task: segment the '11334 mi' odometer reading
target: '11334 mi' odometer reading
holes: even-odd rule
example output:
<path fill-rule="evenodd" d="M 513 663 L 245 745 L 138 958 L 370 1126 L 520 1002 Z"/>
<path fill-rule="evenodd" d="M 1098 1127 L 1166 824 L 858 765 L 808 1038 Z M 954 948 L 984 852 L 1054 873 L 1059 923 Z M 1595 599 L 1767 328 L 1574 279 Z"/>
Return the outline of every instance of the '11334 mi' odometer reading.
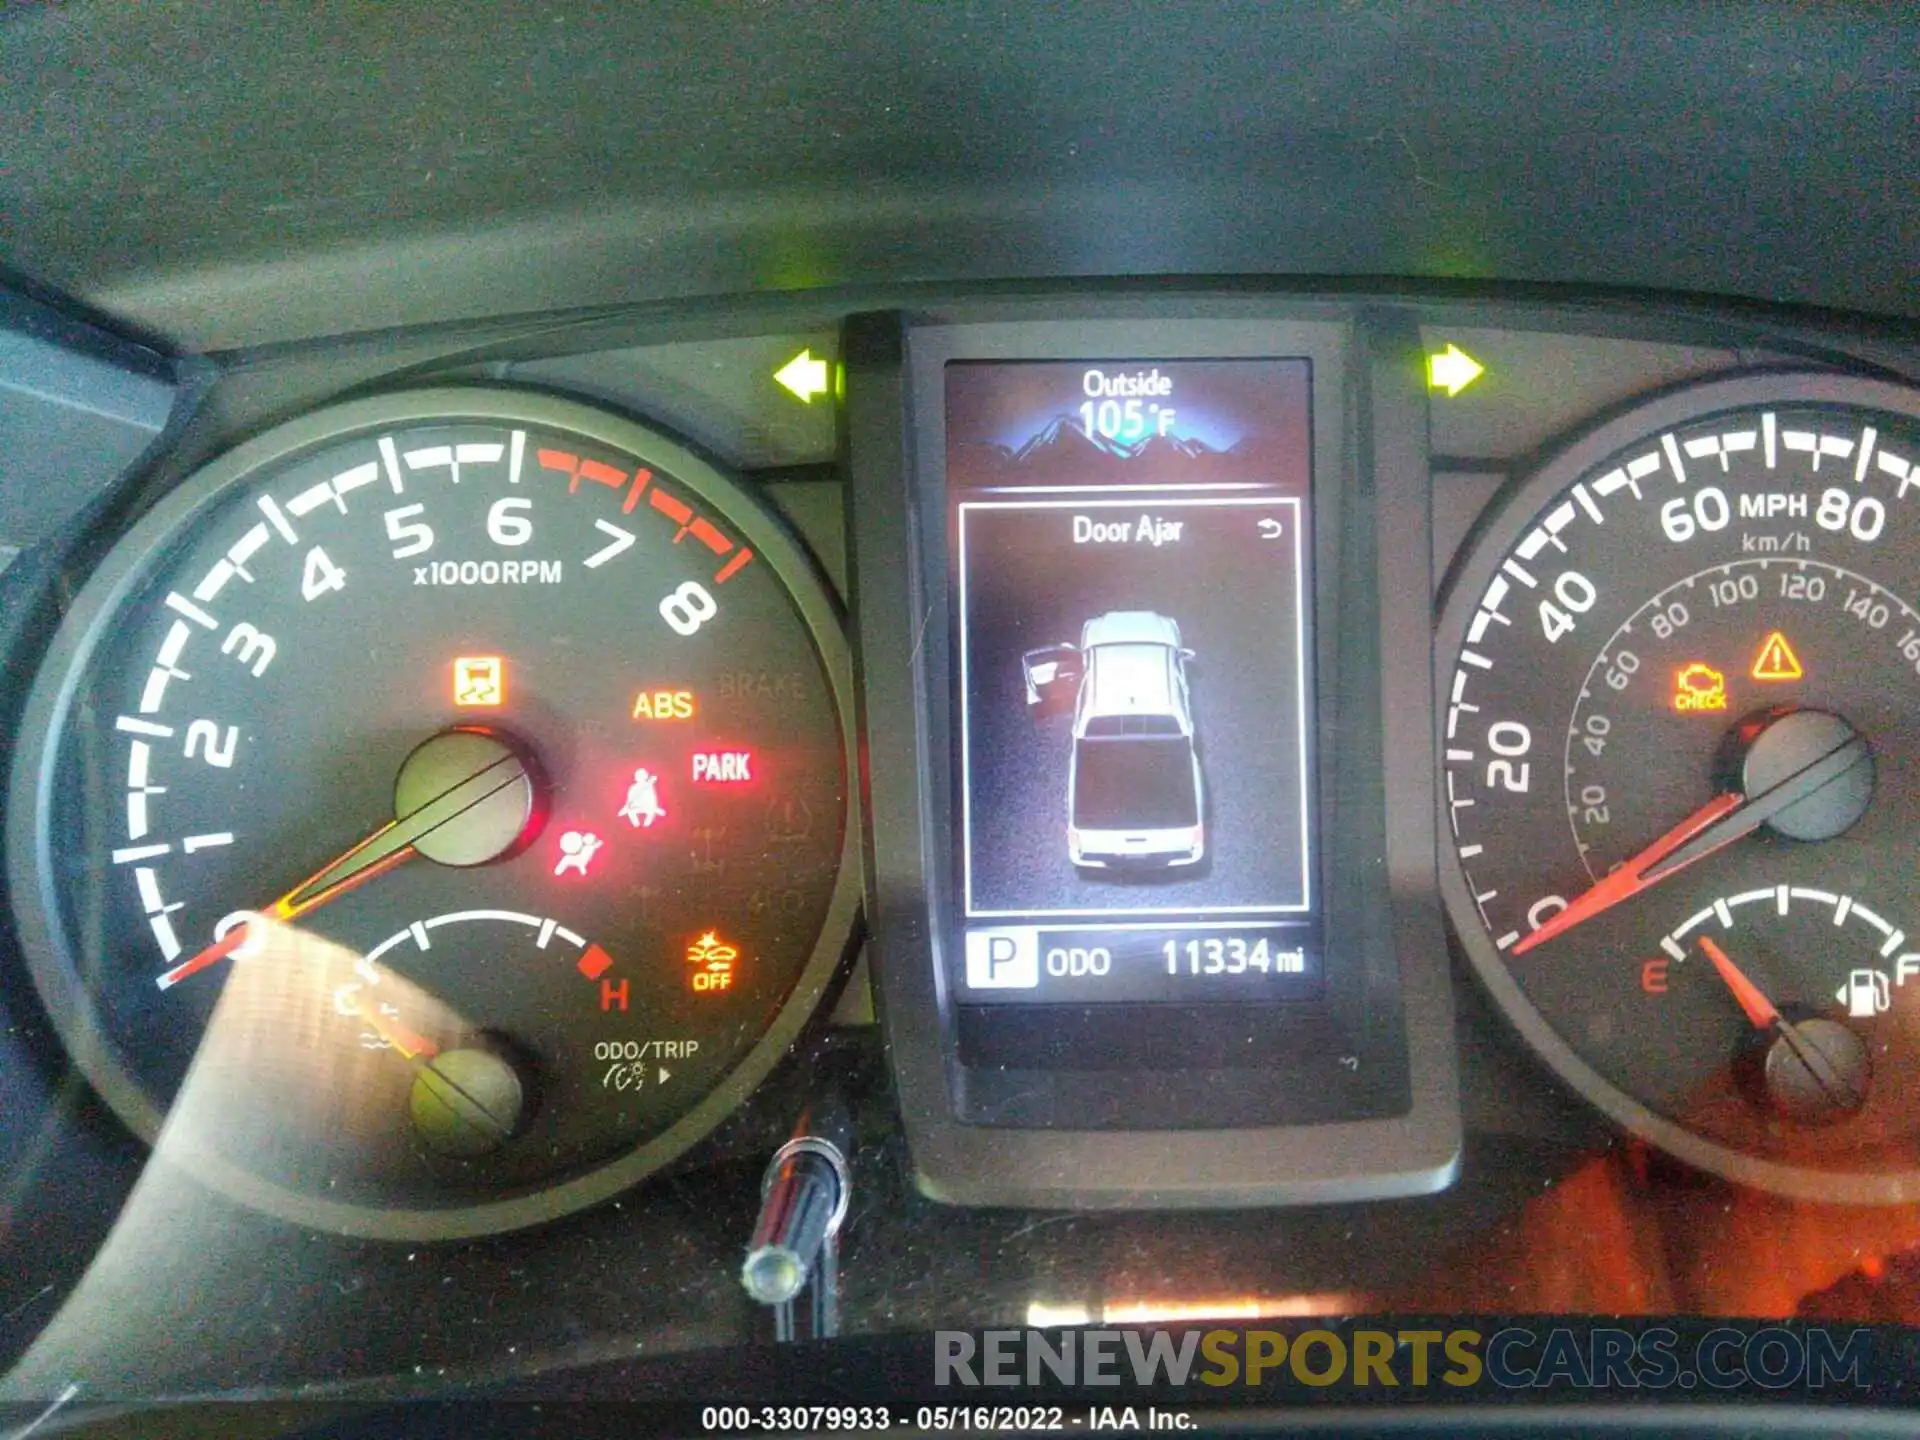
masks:
<path fill-rule="evenodd" d="M 1887 384 L 1777 373 L 1695 386 L 1614 421 L 1575 445 L 1522 486 L 1453 582 L 1442 620 L 1444 818 L 1455 844 L 1443 878 L 1456 927 L 1489 988 L 1548 1062 L 1624 1124 L 1691 1162 L 1743 1182 L 1805 1197 L 1881 1203 L 1920 1198 L 1920 608 L 1920 396 Z"/>
<path fill-rule="evenodd" d="M 798 546 L 736 486 L 677 444 L 612 416 L 547 397 L 463 389 L 390 396 L 327 410 L 262 436 L 187 481 L 119 544 L 74 605 L 33 695 L 9 811 L 13 892 L 36 983 L 80 1066 L 129 1125 L 180 1150 L 200 1175 L 248 1203 L 308 1223 L 377 1236 L 479 1234 L 545 1219 L 606 1197 L 679 1153 L 725 1115 L 783 1052 L 825 988 L 852 929 L 855 884 L 848 870 L 847 662 L 833 606 Z"/>

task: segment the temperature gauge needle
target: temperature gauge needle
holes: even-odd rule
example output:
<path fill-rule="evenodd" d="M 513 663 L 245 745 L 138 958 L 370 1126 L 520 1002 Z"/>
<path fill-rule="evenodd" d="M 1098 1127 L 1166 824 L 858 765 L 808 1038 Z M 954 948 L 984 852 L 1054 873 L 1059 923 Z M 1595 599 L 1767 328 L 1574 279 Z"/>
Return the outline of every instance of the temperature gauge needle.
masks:
<path fill-rule="evenodd" d="M 403 768 L 397 793 L 407 794 L 409 775 L 425 773 L 440 781 L 437 787 L 396 819 L 386 823 L 257 913 L 284 921 L 298 918 L 422 853 L 422 845 L 439 835 L 443 840 L 424 852 L 434 859 L 447 858 L 437 850 L 458 855 L 447 863 L 475 864 L 511 849 L 524 833 L 532 805 L 482 809 L 489 800 L 514 787 L 529 788 L 530 771 L 519 755 L 501 743 L 469 731 L 450 731 L 434 737 L 413 752 Z M 236 952 L 245 943 L 247 926 L 239 923 L 208 947 L 157 977 L 157 986 L 164 991 Z M 448 828 L 465 819 L 478 834 L 449 837 Z"/>
<path fill-rule="evenodd" d="M 1519 956 L 1631 897 L 1758 829 L 1761 825 L 1797 805 L 1871 758 L 1866 740 L 1847 729 L 1845 738 L 1755 794 L 1721 793 L 1646 848 L 1601 879 L 1561 911 L 1513 946 L 1512 953 Z"/>
<path fill-rule="evenodd" d="M 357 993 L 347 1001 L 346 1007 L 376 1035 L 409 1061 L 421 1058 L 430 1059 L 439 1053 L 439 1047 L 430 1039 L 399 1023 L 395 1018 L 381 1013 L 379 1004 L 367 1004 Z"/>

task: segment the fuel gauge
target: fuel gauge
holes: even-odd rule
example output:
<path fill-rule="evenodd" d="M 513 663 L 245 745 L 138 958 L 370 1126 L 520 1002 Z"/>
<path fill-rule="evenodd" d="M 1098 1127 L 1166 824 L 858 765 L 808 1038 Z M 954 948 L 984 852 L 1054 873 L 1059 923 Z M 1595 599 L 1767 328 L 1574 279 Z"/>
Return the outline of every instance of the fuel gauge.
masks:
<path fill-rule="evenodd" d="M 1891 385 L 1824 375 L 1772 373 L 1730 377 L 1661 396 L 1582 437 L 1520 488 L 1456 576 L 1442 617 L 1444 822 L 1452 839 L 1441 876 L 1457 934 L 1492 995 L 1551 1066 L 1625 1126 L 1694 1165 L 1751 1186 L 1812 1200 L 1891 1204 L 1920 1198 L 1919 946 L 1906 937 L 1920 910 L 1920 514 L 1920 394 Z"/>

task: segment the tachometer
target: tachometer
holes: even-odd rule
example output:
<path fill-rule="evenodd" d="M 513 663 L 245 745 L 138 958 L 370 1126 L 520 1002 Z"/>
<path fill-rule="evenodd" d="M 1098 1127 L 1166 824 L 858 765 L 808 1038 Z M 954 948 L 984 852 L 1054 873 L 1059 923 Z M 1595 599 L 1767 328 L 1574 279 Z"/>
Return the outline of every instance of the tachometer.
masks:
<path fill-rule="evenodd" d="M 1523 483 L 1452 582 L 1439 630 L 1447 900 L 1458 934 L 1492 993 L 1551 1065 L 1626 1126 L 1700 1167 L 1783 1194 L 1864 1203 L 1920 1199 L 1920 604 L 1920 394 L 1884 383 L 1778 372 L 1692 386 L 1608 422 Z"/>
<path fill-rule="evenodd" d="M 687 1149 L 764 1077 L 816 1006 L 852 936 L 858 887 L 850 820 L 848 662 L 834 604 L 799 547 L 737 486 L 687 450 L 639 426 L 557 398 L 474 389 L 408 393 L 345 404 L 271 431 L 195 475 L 125 537 L 75 602 L 31 698 L 8 811 L 12 892 L 35 981 L 75 1058 L 114 1110 L 149 1139 L 168 1130 L 200 1174 L 242 1200 L 297 1221 L 362 1234 L 429 1238 L 484 1233 L 544 1220 L 605 1198 Z M 211 1095 L 188 1120 L 182 1095 Z"/>

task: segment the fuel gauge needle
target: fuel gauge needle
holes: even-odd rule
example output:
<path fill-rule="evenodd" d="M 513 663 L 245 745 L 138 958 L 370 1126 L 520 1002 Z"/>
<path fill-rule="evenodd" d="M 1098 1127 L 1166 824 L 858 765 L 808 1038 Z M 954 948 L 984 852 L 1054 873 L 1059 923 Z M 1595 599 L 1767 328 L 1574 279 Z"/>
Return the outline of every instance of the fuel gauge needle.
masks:
<path fill-rule="evenodd" d="M 1699 942 L 1701 948 L 1731 992 L 1752 1025 L 1757 1029 L 1765 1031 L 1784 1024 L 1778 1009 L 1712 938 L 1701 935 Z"/>
<path fill-rule="evenodd" d="M 1802 1033 L 1799 1027 L 1786 1019 L 1775 1005 L 1710 936 L 1701 935 L 1699 945 L 1755 1030 L 1777 1036 L 1832 1106 L 1849 1113 L 1859 1108 L 1865 1094 L 1850 1083 L 1827 1050 Z"/>

